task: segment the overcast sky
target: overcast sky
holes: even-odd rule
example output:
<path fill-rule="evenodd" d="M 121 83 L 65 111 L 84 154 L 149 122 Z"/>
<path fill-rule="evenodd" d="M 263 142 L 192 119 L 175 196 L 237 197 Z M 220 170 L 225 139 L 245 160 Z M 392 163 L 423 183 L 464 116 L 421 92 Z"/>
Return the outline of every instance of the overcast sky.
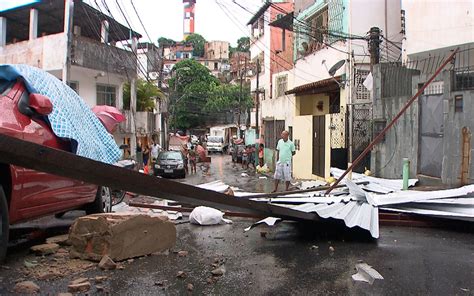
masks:
<path fill-rule="evenodd" d="M 102 3 L 104 1 L 112 13 L 113 17 L 125 25 L 127 24 L 122 14 L 118 8 L 117 1 L 124 11 L 127 18 L 131 24 L 133 29 L 143 35 L 141 41 L 145 41 L 149 39 L 144 29 L 140 23 L 131 3 L 133 2 L 150 38 L 154 43 L 161 36 L 173 39 L 179 42 L 183 37 L 183 5 L 182 0 L 84 0 L 84 1 L 97 9 L 96 3 L 98 3 L 105 14 L 106 10 Z M 252 15 L 250 12 L 255 13 L 262 4 L 262 0 L 197 0 L 196 6 L 195 27 L 195 32 L 203 35 L 206 40 L 221 40 L 228 41 L 235 46 L 237 39 L 243 36 L 250 36 L 246 24 Z M 0 0 L 0 11 L 24 4 L 39 1 L 29 0 Z M 249 12 L 235 4 L 234 1 L 246 8 Z"/>
<path fill-rule="evenodd" d="M 141 41 L 149 40 L 131 4 L 133 2 L 153 42 L 162 36 L 178 41 L 182 40 L 183 36 L 183 5 L 182 0 L 118 0 L 131 24 L 133 29 L 144 35 Z M 237 39 L 243 36 L 249 36 L 248 28 L 246 25 L 252 14 L 241 8 L 230 0 L 197 0 L 195 12 L 195 32 L 201 34 L 207 40 L 221 40 L 228 41 L 235 46 Z M 256 12 L 262 4 L 262 0 L 235 0 L 240 4 L 252 12 Z M 126 23 L 120 11 L 117 6 L 116 0 L 105 0 L 114 17 L 124 24 Z M 96 7 L 95 0 L 87 0 L 86 2 Z M 98 4 L 103 0 L 97 0 Z"/>

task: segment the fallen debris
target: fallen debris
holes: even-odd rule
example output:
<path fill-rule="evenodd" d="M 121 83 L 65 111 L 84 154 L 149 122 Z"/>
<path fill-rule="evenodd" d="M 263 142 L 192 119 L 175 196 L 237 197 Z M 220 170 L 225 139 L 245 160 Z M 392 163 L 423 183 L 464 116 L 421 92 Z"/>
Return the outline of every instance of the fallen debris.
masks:
<path fill-rule="evenodd" d="M 99 268 L 103 270 L 113 270 L 117 268 L 117 264 L 109 257 L 110 256 L 104 255 L 98 265 Z"/>
<path fill-rule="evenodd" d="M 208 207 L 202 206 L 194 208 L 189 217 L 190 223 L 205 226 L 209 225 L 226 224 L 231 224 L 232 222 L 231 220 L 223 218 L 224 213 L 216 209 Z"/>
<path fill-rule="evenodd" d="M 63 293 L 58 293 L 57 296 L 73 296 L 73 294 L 71 293 L 65 292 L 61 292 Z"/>
<path fill-rule="evenodd" d="M 314 245 L 310 247 L 311 250 L 315 250 L 320 248 L 319 247 L 315 245 Z"/>
<path fill-rule="evenodd" d="M 183 271 L 178 271 L 177 275 L 175 276 L 178 278 L 182 278 L 182 279 L 187 277 L 187 274 Z"/>
<path fill-rule="evenodd" d="M 265 223 L 263 224 L 267 224 L 269 226 L 273 226 L 278 222 L 282 221 L 282 219 L 280 218 L 270 217 L 268 217 L 264 219 L 259 221 L 244 229 L 244 232 L 246 232 L 259 225 Z"/>
<path fill-rule="evenodd" d="M 109 278 L 106 276 L 96 276 L 94 279 L 96 284 L 99 284 L 107 280 Z"/>
<path fill-rule="evenodd" d="M 193 291 L 194 286 L 193 285 L 192 283 L 188 283 L 187 288 L 188 291 Z"/>
<path fill-rule="evenodd" d="M 167 280 L 161 280 L 163 281 L 155 282 L 154 284 L 161 287 L 165 286 L 168 282 Z"/>
<path fill-rule="evenodd" d="M 34 246 L 30 248 L 31 252 L 35 253 L 37 255 L 49 255 L 53 254 L 59 249 L 59 245 L 55 243 L 49 243 L 47 244 L 43 244 Z"/>
<path fill-rule="evenodd" d="M 211 274 L 215 276 L 221 276 L 225 274 L 226 270 L 224 265 L 221 266 L 211 271 Z"/>
<path fill-rule="evenodd" d="M 179 257 L 186 257 L 188 255 L 188 251 L 179 251 L 178 254 Z"/>
<path fill-rule="evenodd" d="M 334 247 L 330 246 L 329 249 L 330 252 L 334 252 L 335 251 Z"/>
<path fill-rule="evenodd" d="M 116 214 L 99 214 L 81 217 L 76 220 L 71 227 L 70 232 L 70 240 L 73 249 L 70 254 L 76 257 L 96 261 L 101 260 L 105 254 L 113 260 L 118 261 L 164 251 L 174 246 L 176 239 L 176 229 L 174 224 L 165 217 L 152 217 L 144 215 Z"/>
<path fill-rule="evenodd" d="M 70 244 L 68 240 L 69 240 L 69 235 L 67 234 L 63 234 L 65 235 L 61 235 L 47 238 L 46 241 L 46 243 L 51 244 L 58 244 L 62 246 L 69 246 Z"/>
<path fill-rule="evenodd" d="M 40 289 L 40 288 L 38 285 L 31 281 L 24 281 L 16 284 L 14 288 L 14 292 L 20 294 L 34 294 L 39 293 Z"/>
<path fill-rule="evenodd" d="M 366 282 L 372 285 L 375 280 L 378 279 L 384 279 L 376 270 L 366 263 L 359 263 L 355 265 L 358 272 L 356 274 L 352 275 L 352 279 L 356 281 L 361 281 Z"/>
<path fill-rule="evenodd" d="M 76 293 L 80 292 L 84 293 L 90 290 L 91 286 L 91 285 L 87 278 L 80 278 L 70 282 L 70 284 L 68 286 L 68 291 L 71 293 Z"/>
<path fill-rule="evenodd" d="M 234 196 L 234 192 L 230 186 L 224 191 L 224 194 L 231 196 Z"/>

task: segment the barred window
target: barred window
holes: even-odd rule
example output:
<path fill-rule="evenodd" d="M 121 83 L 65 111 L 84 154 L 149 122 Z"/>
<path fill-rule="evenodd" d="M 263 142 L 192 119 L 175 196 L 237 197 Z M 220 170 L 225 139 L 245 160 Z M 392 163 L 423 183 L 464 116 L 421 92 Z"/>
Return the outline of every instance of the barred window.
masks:
<path fill-rule="evenodd" d="M 99 85 L 99 83 L 96 87 L 97 99 L 97 105 L 104 105 L 115 106 L 116 102 L 116 86 L 110 85 Z"/>
<path fill-rule="evenodd" d="M 285 75 L 277 77 L 276 82 L 277 87 L 276 92 L 276 97 L 284 96 L 286 91 L 287 91 L 288 79 L 288 75 Z"/>

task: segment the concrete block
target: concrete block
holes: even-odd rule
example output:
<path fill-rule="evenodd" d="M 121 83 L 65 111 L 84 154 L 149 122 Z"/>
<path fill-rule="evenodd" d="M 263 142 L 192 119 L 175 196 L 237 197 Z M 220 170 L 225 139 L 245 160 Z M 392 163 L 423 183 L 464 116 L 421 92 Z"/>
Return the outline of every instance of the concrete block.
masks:
<path fill-rule="evenodd" d="M 145 215 L 137 215 L 127 214 L 110 213 L 106 214 L 98 214 L 78 218 L 73 224 L 70 229 L 69 236 L 69 240 L 72 246 L 71 256 L 95 261 L 99 261 L 106 255 L 115 261 L 119 261 L 127 259 L 164 251 L 173 247 L 176 241 L 176 229 L 174 224 L 169 221 L 167 217 L 152 217 Z"/>

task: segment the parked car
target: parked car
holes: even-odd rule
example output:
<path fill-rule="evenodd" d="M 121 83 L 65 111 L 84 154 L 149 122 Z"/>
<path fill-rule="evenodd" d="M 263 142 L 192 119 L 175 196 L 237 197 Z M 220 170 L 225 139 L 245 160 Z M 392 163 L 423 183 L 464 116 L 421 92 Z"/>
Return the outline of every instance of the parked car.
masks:
<path fill-rule="evenodd" d="M 186 174 L 184 166 L 184 158 L 183 154 L 179 151 L 164 151 L 159 153 L 156 163 L 154 166 L 154 176 L 165 176 L 174 177 L 185 178 Z"/>
<path fill-rule="evenodd" d="M 232 162 L 242 162 L 242 154 L 245 149 L 245 145 L 241 144 L 242 145 L 234 145 L 233 148 L 231 155 L 232 155 Z"/>
<path fill-rule="evenodd" d="M 5 258 L 7 248 L 9 229 L 10 225 L 47 215 L 60 214 L 70 210 L 83 209 L 89 214 L 110 211 L 111 204 L 109 188 L 94 185 L 13 165 L 0 163 L 0 261 Z M 71 151 L 70 142 L 59 138 L 54 134 L 49 125 L 44 119 L 46 115 L 51 114 L 53 107 L 51 101 L 47 97 L 37 94 L 29 94 L 21 80 L 10 82 L 0 79 L 0 133 L 6 135 L 64 151 Z"/>

